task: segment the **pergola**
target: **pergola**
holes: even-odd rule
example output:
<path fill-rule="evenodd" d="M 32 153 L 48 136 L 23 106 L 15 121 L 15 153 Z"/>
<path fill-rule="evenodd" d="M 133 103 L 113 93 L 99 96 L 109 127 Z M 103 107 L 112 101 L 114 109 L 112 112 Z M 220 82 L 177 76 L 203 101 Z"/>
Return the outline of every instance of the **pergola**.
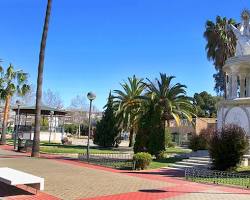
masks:
<path fill-rule="evenodd" d="M 29 130 L 32 131 L 32 123 L 28 125 L 27 124 L 27 120 L 28 116 L 35 116 L 36 112 L 36 110 L 35 106 L 19 106 L 11 109 L 16 113 L 15 118 L 15 125 L 19 124 L 18 125 L 18 132 L 24 130 L 25 132 Z M 50 117 L 50 119 L 57 118 L 58 120 L 58 125 L 59 123 L 59 118 L 62 118 L 61 123 L 62 121 L 62 125 L 64 125 L 64 121 L 65 115 L 68 113 L 64 110 L 62 110 L 47 106 L 42 105 L 41 110 L 41 114 L 44 121 L 45 117 Z M 52 128 L 55 130 L 56 126 L 52 127 L 52 125 L 50 125 L 49 129 L 53 129 Z M 25 116 L 25 119 L 21 120 L 22 116 Z M 64 132 L 63 127 L 61 131 Z M 53 122 L 52 124 L 54 124 Z"/>
<path fill-rule="evenodd" d="M 49 116 L 53 110 L 54 114 L 52 115 L 59 116 L 64 116 L 68 113 L 66 111 L 46 106 L 42 106 L 41 109 L 41 115 L 45 116 Z M 25 115 L 35 115 L 36 111 L 36 110 L 35 106 L 20 106 L 19 109 L 19 114 L 22 115 L 22 114 Z M 12 109 L 14 110 L 12 111 L 15 111 L 17 115 L 18 109 L 18 107 L 16 107 Z"/>

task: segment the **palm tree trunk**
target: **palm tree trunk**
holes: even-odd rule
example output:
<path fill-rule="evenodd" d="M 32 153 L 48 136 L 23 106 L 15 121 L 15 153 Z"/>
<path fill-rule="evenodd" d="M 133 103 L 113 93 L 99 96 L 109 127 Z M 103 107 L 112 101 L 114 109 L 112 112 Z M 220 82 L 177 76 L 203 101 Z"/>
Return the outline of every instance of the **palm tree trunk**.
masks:
<path fill-rule="evenodd" d="M 45 20 L 43 30 L 42 38 L 41 42 L 39 58 L 38 71 L 37 83 L 36 102 L 36 106 L 35 125 L 35 129 L 33 141 L 32 153 L 31 156 L 34 157 L 39 157 L 40 145 L 40 127 L 41 113 L 42 93 L 43 75 L 44 61 L 46 44 L 47 36 L 48 32 L 50 15 L 51 11 L 52 0 L 48 0 L 47 4 Z"/>
<path fill-rule="evenodd" d="M 3 122 L 2 130 L 1 139 L 1 145 L 2 145 L 6 144 L 6 132 L 9 115 L 9 111 L 10 105 L 11 96 L 9 95 L 7 95 L 5 103 L 4 113 Z"/>
<path fill-rule="evenodd" d="M 133 147 L 134 143 L 134 129 L 132 128 L 130 129 L 129 142 L 129 147 Z"/>

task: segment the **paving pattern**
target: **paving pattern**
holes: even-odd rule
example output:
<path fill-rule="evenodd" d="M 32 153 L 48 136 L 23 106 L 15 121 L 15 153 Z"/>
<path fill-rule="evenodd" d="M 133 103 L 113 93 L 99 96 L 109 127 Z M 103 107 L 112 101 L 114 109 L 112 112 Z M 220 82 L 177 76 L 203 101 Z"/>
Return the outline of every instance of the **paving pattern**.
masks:
<path fill-rule="evenodd" d="M 6 146 L 0 146 L 0 167 L 10 167 L 43 177 L 45 178 L 45 191 L 35 194 L 33 189 L 23 186 L 13 187 L 0 183 L 0 199 L 13 200 L 56 200 L 60 199 L 71 200 L 130 200 L 163 200 L 167 199 L 172 200 L 225 200 L 243 200 L 250 199 L 250 190 L 246 190 L 234 188 L 211 185 L 200 184 L 186 181 L 180 178 L 183 174 L 175 170 L 160 169 L 160 170 L 137 171 L 131 172 L 127 171 L 123 171 L 97 166 L 91 165 L 74 160 L 66 159 L 64 157 L 52 155 L 43 155 L 41 159 L 27 157 L 27 155 L 9 151 L 10 147 Z"/>

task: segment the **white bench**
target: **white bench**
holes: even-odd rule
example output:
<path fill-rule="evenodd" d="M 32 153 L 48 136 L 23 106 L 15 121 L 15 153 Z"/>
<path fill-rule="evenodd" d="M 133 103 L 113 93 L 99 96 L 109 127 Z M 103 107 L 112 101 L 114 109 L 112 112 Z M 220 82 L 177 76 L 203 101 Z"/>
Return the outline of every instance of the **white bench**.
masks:
<path fill-rule="evenodd" d="M 26 185 L 31 187 L 37 190 L 44 190 L 44 178 L 43 178 L 29 174 L 24 172 L 9 168 L 5 167 L 1 168 L 0 169 L 0 182 L 2 182 L 6 184 L 15 186 L 20 185 Z"/>

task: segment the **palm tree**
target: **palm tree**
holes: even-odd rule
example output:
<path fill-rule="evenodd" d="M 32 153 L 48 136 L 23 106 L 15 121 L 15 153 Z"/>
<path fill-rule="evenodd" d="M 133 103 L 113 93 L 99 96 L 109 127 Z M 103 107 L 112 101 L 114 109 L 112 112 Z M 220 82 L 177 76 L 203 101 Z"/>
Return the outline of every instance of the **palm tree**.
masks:
<path fill-rule="evenodd" d="M 6 144 L 6 131 L 9 114 L 11 98 L 14 94 L 18 94 L 20 96 L 24 96 L 30 89 L 30 87 L 27 83 L 27 78 L 28 74 L 23 72 L 22 70 L 16 71 L 15 72 L 14 67 L 10 64 L 6 71 L 5 75 L 2 68 L 0 68 L 0 71 L 2 75 L 0 81 L 0 87 L 1 85 L 0 93 L 1 99 L 4 99 L 5 101 L 4 113 L 1 140 L 1 144 Z"/>
<path fill-rule="evenodd" d="M 132 147 L 134 143 L 134 138 L 138 121 L 138 117 L 141 110 L 141 105 L 142 101 L 144 98 L 142 94 L 145 88 L 145 84 L 143 83 L 143 79 L 139 79 L 135 77 L 135 74 L 133 77 L 129 77 L 127 82 L 120 84 L 122 86 L 123 90 L 113 90 L 116 95 L 115 97 L 114 95 L 114 105 L 116 105 L 117 109 L 117 115 L 121 125 L 124 130 L 129 131 L 130 134 L 129 139 L 129 147 Z"/>
<path fill-rule="evenodd" d="M 39 157 L 40 145 L 40 128 L 41 114 L 42 94 L 43 73 L 44 63 L 45 51 L 49 24 L 50 17 L 52 2 L 52 0 L 48 0 L 47 3 L 46 14 L 45 19 L 42 36 L 40 50 L 39 58 L 38 71 L 37 83 L 36 102 L 36 106 L 35 125 L 35 130 L 33 144 L 31 157 Z"/>
<path fill-rule="evenodd" d="M 212 60 L 217 71 L 217 72 L 214 76 L 216 82 L 215 89 L 217 93 L 224 92 L 224 95 L 226 95 L 225 84 L 225 76 L 223 72 L 222 71 L 222 67 L 224 66 L 225 62 L 228 58 L 233 56 L 235 55 L 236 43 L 236 38 L 232 31 L 228 29 L 229 24 L 235 25 L 235 21 L 232 19 L 227 19 L 226 17 L 222 18 L 218 15 L 215 22 L 208 20 L 206 23 L 206 27 L 204 34 L 204 38 L 206 39 L 207 43 L 205 48 L 207 53 L 207 56 L 208 60 Z"/>
<path fill-rule="evenodd" d="M 166 129 L 166 121 L 167 123 L 167 127 L 171 126 L 170 125 L 170 120 L 174 119 L 179 126 L 181 119 L 185 118 L 186 119 L 190 122 L 192 122 L 192 117 L 195 113 L 194 106 L 193 106 L 191 98 L 186 95 L 186 86 L 179 83 L 173 84 L 172 85 L 172 80 L 176 77 L 172 76 L 166 76 L 166 74 L 164 74 L 160 73 L 160 80 L 158 79 L 154 80 L 156 81 L 155 83 L 147 79 L 149 82 L 147 95 L 151 97 L 151 99 L 158 108 L 160 108 L 162 125 L 165 131 Z"/>

